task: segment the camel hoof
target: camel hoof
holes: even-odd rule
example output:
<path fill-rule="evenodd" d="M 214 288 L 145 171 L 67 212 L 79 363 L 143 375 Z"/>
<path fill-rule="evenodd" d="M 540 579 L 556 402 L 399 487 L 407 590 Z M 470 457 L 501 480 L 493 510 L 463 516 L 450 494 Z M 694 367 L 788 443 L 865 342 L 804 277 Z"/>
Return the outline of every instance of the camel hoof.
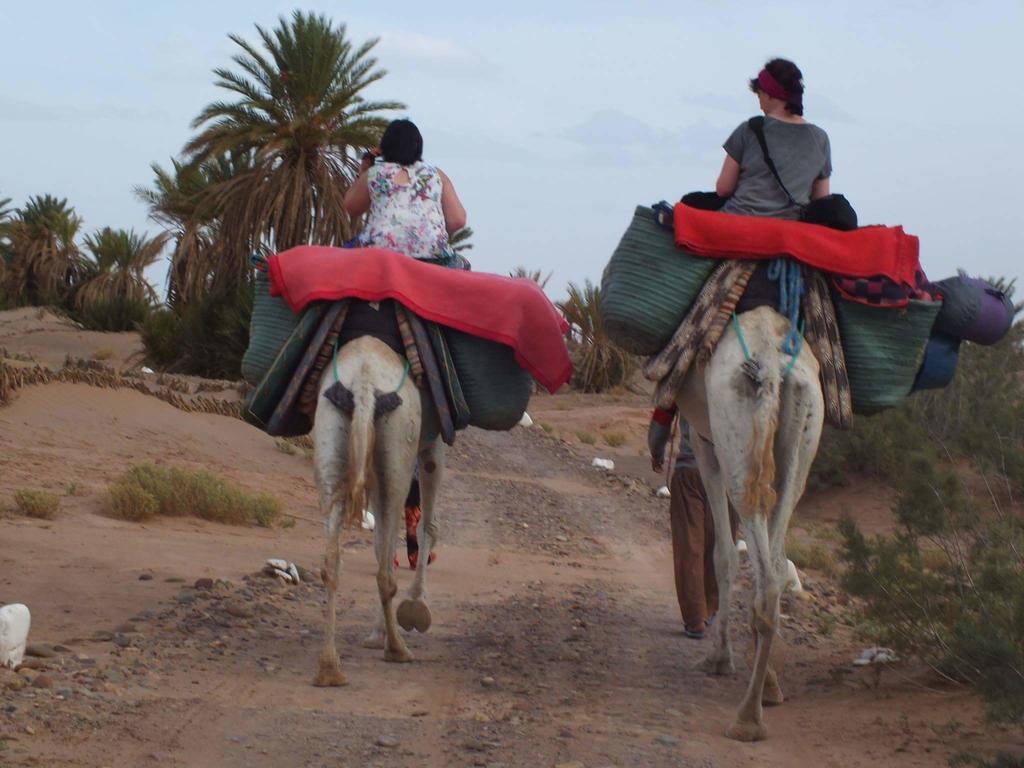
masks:
<path fill-rule="evenodd" d="M 398 607 L 396 614 L 397 621 L 402 628 L 409 632 L 415 630 L 421 633 L 427 632 L 431 625 L 432 619 L 430 610 L 423 598 L 419 598 L 414 600 L 410 599 L 403 600 Z"/>
<path fill-rule="evenodd" d="M 731 675 L 736 671 L 731 657 L 719 657 L 710 655 L 701 662 L 699 666 L 702 671 L 709 675 L 716 676 L 724 676 Z"/>
<path fill-rule="evenodd" d="M 763 740 L 767 738 L 767 729 L 763 723 L 740 721 L 735 721 L 726 731 L 725 735 L 729 738 L 742 742 L 754 742 Z"/>
<path fill-rule="evenodd" d="M 379 650 L 384 649 L 386 645 L 383 633 L 378 630 L 373 630 L 361 643 L 361 647 L 368 649 Z"/>
<path fill-rule="evenodd" d="M 317 673 L 312 684 L 317 687 L 337 687 L 344 686 L 348 684 L 347 678 L 341 670 L 337 660 L 332 663 L 326 662 L 321 662 Z"/>
<path fill-rule="evenodd" d="M 774 670 L 769 669 L 764 685 L 762 695 L 762 705 L 773 706 L 781 705 L 785 701 L 783 693 L 779 684 L 777 676 Z"/>
<path fill-rule="evenodd" d="M 393 663 L 408 663 L 412 662 L 414 658 L 412 653 L 405 647 L 397 649 L 387 648 L 384 655 L 385 661 Z"/>

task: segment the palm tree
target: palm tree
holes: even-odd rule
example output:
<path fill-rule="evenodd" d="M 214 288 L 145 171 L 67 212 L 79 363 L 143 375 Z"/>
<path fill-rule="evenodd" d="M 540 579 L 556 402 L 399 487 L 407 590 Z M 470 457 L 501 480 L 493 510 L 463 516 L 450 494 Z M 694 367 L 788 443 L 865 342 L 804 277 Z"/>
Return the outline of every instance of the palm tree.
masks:
<path fill-rule="evenodd" d="M 245 279 L 248 255 L 264 246 L 279 251 L 302 243 L 337 244 L 352 238 L 353 226 L 343 208 L 343 195 L 357 173 L 360 151 L 376 146 L 387 121 L 379 112 L 403 108 L 400 103 L 366 101 L 361 92 L 386 74 L 369 54 L 377 42 L 375 38 L 356 47 L 348 38 L 345 25 L 333 26 L 326 16 L 296 11 L 289 21 L 282 17 L 272 32 L 256 26 L 263 50 L 234 34 L 229 37 L 243 51 L 232 58 L 237 69 L 216 68 L 217 85 L 235 95 L 235 101 L 217 101 L 207 106 L 192 123 L 199 132 L 185 147 L 188 163 L 201 164 L 231 153 L 253 152 L 253 166 L 212 187 L 208 200 L 219 216 L 224 252 L 218 254 L 210 290 L 229 290 Z"/>
<path fill-rule="evenodd" d="M 76 293 L 76 307 L 80 310 L 104 304 L 151 304 L 156 302 L 157 297 L 153 287 L 145 280 L 144 271 L 157 261 L 168 239 L 165 233 L 152 238 L 138 235 L 132 230 L 115 230 L 107 227 L 85 238 L 85 245 L 92 257 L 90 268 L 91 276 Z"/>
<path fill-rule="evenodd" d="M 624 383 L 634 370 L 636 362 L 627 352 L 613 343 L 605 332 L 600 308 L 600 287 L 592 284 L 588 278 L 582 290 L 574 282 L 568 285 L 568 299 L 556 304 L 570 326 L 568 341 L 574 364 L 576 385 L 584 391 L 599 392 Z"/>
<path fill-rule="evenodd" d="M 455 253 L 461 253 L 465 251 L 472 250 L 474 246 L 470 241 L 474 233 L 471 227 L 465 227 L 449 235 L 449 244 Z"/>
<path fill-rule="evenodd" d="M 523 266 L 517 266 L 508 275 L 513 278 L 524 278 L 532 280 L 538 284 L 543 290 L 554 273 L 551 270 L 545 277 L 542 273 L 542 270 L 529 270 Z"/>
<path fill-rule="evenodd" d="M 76 284 L 86 274 L 86 264 L 75 241 L 82 221 L 65 200 L 46 195 L 30 197 L 24 208 L 17 211 L 7 226 L 11 252 L 8 268 L 7 285 L 9 294 L 18 302 L 33 304 L 63 303 L 69 298 Z"/>
<path fill-rule="evenodd" d="M 0 309 L 5 308 L 7 301 L 7 289 L 6 282 L 7 264 L 13 255 L 10 233 L 13 210 L 10 206 L 11 198 L 0 198 Z"/>
<path fill-rule="evenodd" d="M 150 208 L 150 218 L 162 225 L 173 246 L 167 281 L 167 301 L 173 307 L 180 301 L 185 304 L 201 299 L 216 290 L 224 291 L 216 282 L 218 265 L 222 260 L 223 248 L 219 212 L 211 199 L 210 190 L 241 172 L 252 169 L 254 152 L 242 152 L 213 158 L 202 163 L 186 163 L 173 159 L 170 172 L 155 163 L 151 166 L 155 176 L 152 188 L 136 187 L 135 194 Z"/>

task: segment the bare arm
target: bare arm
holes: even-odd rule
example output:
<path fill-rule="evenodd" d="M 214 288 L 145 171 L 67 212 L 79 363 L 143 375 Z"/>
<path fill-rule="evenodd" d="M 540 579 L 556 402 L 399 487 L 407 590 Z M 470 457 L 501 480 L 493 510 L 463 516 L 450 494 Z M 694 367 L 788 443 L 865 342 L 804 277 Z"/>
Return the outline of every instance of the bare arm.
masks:
<path fill-rule="evenodd" d="M 447 231 L 449 235 L 453 234 L 466 226 L 467 220 L 466 212 L 457 194 L 451 181 L 444 172 L 439 170 L 442 181 L 442 194 L 441 203 Z"/>
<path fill-rule="evenodd" d="M 732 195 L 736 188 L 740 173 L 740 166 L 737 161 L 727 154 L 723 162 L 722 168 L 718 179 L 716 183 L 716 193 L 721 197 L 728 197 Z"/>
<path fill-rule="evenodd" d="M 352 218 L 357 217 L 365 213 L 370 209 L 371 203 L 366 170 L 363 170 L 356 180 L 350 187 L 345 195 L 344 204 L 345 209 Z"/>
<path fill-rule="evenodd" d="M 830 179 L 826 177 L 817 179 L 813 182 L 810 198 L 814 200 L 830 195 Z"/>

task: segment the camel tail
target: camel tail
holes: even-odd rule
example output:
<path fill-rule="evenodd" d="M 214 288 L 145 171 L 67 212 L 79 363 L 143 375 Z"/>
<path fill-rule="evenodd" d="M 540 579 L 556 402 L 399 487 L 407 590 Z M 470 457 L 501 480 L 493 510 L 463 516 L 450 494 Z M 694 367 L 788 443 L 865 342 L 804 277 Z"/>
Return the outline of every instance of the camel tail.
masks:
<path fill-rule="evenodd" d="M 363 382 L 361 386 L 354 387 L 353 407 L 349 432 L 347 499 L 345 506 L 345 524 L 350 527 L 355 527 L 361 522 L 366 503 L 367 488 L 373 483 L 373 458 L 375 438 L 375 400 L 373 388 L 368 382 Z"/>
<path fill-rule="evenodd" d="M 771 346 L 754 352 L 752 358 L 743 363 L 743 372 L 751 381 L 755 394 L 755 401 L 752 417 L 749 463 L 749 471 L 744 490 L 744 505 L 748 514 L 763 512 L 766 516 L 770 515 L 776 504 L 777 496 L 774 485 L 776 469 L 774 451 L 774 444 L 778 426 L 782 380 L 779 351 Z"/>

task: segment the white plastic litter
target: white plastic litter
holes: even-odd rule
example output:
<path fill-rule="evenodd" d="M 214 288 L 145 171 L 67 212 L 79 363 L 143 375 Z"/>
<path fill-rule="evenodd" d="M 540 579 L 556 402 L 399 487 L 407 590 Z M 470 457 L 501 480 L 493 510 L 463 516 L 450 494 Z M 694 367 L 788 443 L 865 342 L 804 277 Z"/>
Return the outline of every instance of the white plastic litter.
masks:
<path fill-rule="evenodd" d="M 787 572 L 786 589 L 796 595 L 803 593 L 802 584 L 796 566 L 792 561 L 787 559 Z"/>
<path fill-rule="evenodd" d="M 361 526 L 363 530 L 373 531 L 375 528 L 375 518 L 372 512 L 368 510 L 364 510 L 362 516 Z"/>
<path fill-rule="evenodd" d="M 656 490 L 656 496 L 660 498 L 670 498 L 671 494 L 669 488 L 663 485 Z"/>
<path fill-rule="evenodd" d="M 292 577 L 289 571 L 275 568 L 271 571 L 273 571 L 273 575 L 277 576 L 281 578 L 285 581 L 289 583 L 298 583 L 293 581 Z"/>
<path fill-rule="evenodd" d="M 289 565 L 288 561 L 282 559 L 276 558 L 271 558 L 266 561 L 267 565 L 278 570 L 282 571 L 287 572 Z"/>
<path fill-rule="evenodd" d="M 746 553 L 748 550 L 746 542 L 742 539 L 738 539 L 736 543 L 736 548 L 739 553 Z"/>
<path fill-rule="evenodd" d="M 30 610 L 24 604 L 10 604 L 0 607 L 0 666 L 4 666 L 14 669 L 22 663 L 26 647 L 31 621 Z"/>
<path fill-rule="evenodd" d="M 293 582 L 293 583 L 297 584 L 301 583 L 301 578 L 296 566 L 294 563 L 290 563 L 288 567 L 287 571 Z"/>
<path fill-rule="evenodd" d="M 518 424 L 520 426 L 526 428 L 532 427 L 534 423 L 532 419 L 525 410 Z"/>
<path fill-rule="evenodd" d="M 599 458 L 594 458 L 592 461 L 592 466 L 597 468 L 604 469 L 608 471 L 613 471 L 615 466 L 614 461 L 609 459 Z"/>
<path fill-rule="evenodd" d="M 144 374 L 151 375 L 155 373 L 156 372 L 152 369 L 146 366 L 142 366 L 140 370 Z"/>
<path fill-rule="evenodd" d="M 864 649 L 859 657 L 853 661 L 853 665 L 858 666 L 866 666 L 876 664 L 886 664 L 895 662 L 899 659 L 892 649 L 876 646 L 872 646 Z"/>

